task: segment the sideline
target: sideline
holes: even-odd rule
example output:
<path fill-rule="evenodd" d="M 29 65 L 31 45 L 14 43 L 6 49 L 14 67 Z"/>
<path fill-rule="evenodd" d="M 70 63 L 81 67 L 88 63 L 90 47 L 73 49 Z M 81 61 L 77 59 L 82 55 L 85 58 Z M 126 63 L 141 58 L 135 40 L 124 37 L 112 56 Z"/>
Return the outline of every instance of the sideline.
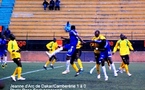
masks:
<path fill-rule="evenodd" d="M 24 75 L 33 73 L 43 71 L 46 69 L 39 69 L 37 70 L 30 71 L 23 73 L 21 74 Z M 0 79 L 1 80 L 5 80 L 11 78 L 11 76 L 6 77 Z M 59 68 L 65 67 L 63 66 L 57 66 L 55 67 L 54 68 L 54 69 Z M 51 70 L 53 68 L 47 68 L 47 70 Z"/>

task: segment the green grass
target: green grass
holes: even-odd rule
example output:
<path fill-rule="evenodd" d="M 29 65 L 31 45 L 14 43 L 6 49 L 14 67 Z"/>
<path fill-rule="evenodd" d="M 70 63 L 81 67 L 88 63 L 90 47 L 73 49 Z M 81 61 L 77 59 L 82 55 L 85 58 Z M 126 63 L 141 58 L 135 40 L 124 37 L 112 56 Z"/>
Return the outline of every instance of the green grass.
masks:
<path fill-rule="evenodd" d="M 74 77 L 75 73 L 75 72 L 71 67 L 71 71 L 70 73 L 66 75 L 62 75 L 61 72 L 65 70 L 65 63 L 57 63 L 54 65 L 55 67 L 62 66 L 64 66 L 63 67 L 46 70 L 43 70 L 42 65 L 43 67 L 44 63 L 23 63 L 23 73 L 29 72 L 32 71 L 39 70 L 41 71 L 25 74 L 22 76 L 26 78 L 26 80 L 24 81 L 18 81 L 14 82 L 10 79 L 12 78 L 4 79 L 3 82 L 5 83 L 5 87 L 3 90 L 45 90 L 145 90 L 145 67 L 145 63 L 132 63 L 129 65 L 130 73 L 133 75 L 130 77 L 128 77 L 126 73 L 119 73 L 119 75 L 118 77 L 114 77 L 113 74 L 113 72 L 107 69 L 107 73 L 109 77 L 109 79 L 108 81 L 104 81 L 103 73 L 100 80 L 97 79 L 96 70 L 94 71 L 92 75 L 89 74 L 89 70 L 94 66 L 94 63 L 84 63 L 84 70 L 86 70 L 77 77 Z M 10 76 L 13 72 L 16 66 L 14 63 L 8 63 L 8 66 L 4 69 L 0 68 L 0 77 L 2 80 L 2 78 Z M 119 67 L 119 63 L 115 64 L 117 69 Z M 71 86 L 70 88 L 68 87 L 65 88 L 64 86 L 68 86 L 70 85 Z M 55 88 L 51 86 L 59 86 L 58 88 Z M 12 86 L 17 86 L 16 88 L 12 88 Z M 60 88 L 59 89 L 60 86 L 61 85 L 64 87 Z M 20 86 L 22 87 L 17 87 Z"/>

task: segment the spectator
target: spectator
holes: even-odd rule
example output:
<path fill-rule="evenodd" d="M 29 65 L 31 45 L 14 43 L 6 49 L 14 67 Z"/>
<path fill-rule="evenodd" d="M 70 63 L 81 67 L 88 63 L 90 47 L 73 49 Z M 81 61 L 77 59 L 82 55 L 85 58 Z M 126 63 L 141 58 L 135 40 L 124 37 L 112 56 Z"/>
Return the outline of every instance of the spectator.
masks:
<path fill-rule="evenodd" d="M 54 6 L 55 4 L 54 0 L 50 0 L 49 6 L 49 10 L 54 10 Z"/>
<path fill-rule="evenodd" d="M 69 22 L 68 20 L 64 28 L 65 31 L 68 32 L 71 30 L 71 24 Z"/>
<path fill-rule="evenodd" d="M 55 10 L 60 10 L 60 2 L 61 1 L 57 0 L 55 2 Z"/>
<path fill-rule="evenodd" d="M 44 0 L 43 5 L 42 3 L 44 10 L 46 10 L 46 9 L 49 4 L 46 0 Z"/>

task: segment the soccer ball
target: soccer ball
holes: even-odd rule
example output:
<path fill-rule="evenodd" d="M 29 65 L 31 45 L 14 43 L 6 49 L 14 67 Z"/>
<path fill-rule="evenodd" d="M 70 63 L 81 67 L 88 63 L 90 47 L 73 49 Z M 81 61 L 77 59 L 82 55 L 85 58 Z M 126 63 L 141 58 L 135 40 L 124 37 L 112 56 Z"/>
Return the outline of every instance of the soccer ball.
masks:
<path fill-rule="evenodd" d="M 0 90 L 4 88 L 5 86 L 4 82 L 1 80 L 0 81 Z"/>

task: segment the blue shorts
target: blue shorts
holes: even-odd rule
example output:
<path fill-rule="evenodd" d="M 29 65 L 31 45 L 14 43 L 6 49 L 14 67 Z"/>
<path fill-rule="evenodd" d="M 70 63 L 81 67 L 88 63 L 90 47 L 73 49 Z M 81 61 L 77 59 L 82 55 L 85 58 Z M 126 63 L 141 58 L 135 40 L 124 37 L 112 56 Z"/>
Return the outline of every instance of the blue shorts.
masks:
<path fill-rule="evenodd" d="M 75 45 L 67 44 L 65 46 L 64 44 L 64 49 L 65 49 L 69 50 L 67 52 L 67 56 L 72 56 L 76 49 L 76 46 Z"/>
<path fill-rule="evenodd" d="M 112 51 L 110 50 L 104 50 L 106 51 L 101 51 L 100 54 L 99 62 L 100 61 L 104 59 L 107 59 L 108 57 L 112 57 Z"/>
<path fill-rule="evenodd" d="M 7 52 L 7 50 L 1 50 L 0 53 L 0 57 L 3 57 Z"/>

